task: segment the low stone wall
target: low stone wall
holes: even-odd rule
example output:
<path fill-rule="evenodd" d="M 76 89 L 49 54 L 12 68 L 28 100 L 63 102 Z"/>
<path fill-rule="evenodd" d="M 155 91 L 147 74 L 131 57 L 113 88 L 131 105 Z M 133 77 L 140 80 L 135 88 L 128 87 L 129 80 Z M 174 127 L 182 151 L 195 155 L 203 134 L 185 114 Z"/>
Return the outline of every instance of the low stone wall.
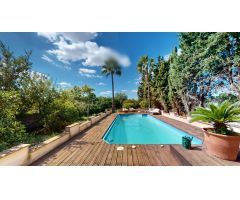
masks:
<path fill-rule="evenodd" d="M 28 164 L 29 156 L 29 148 L 30 144 L 20 144 L 20 145 L 13 147 L 0 153 L 0 166 L 19 166 L 26 165 Z"/>
<path fill-rule="evenodd" d="M 7 150 L 0 153 L 0 165 L 17 166 L 28 165 L 34 162 L 54 149 L 67 141 L 76 135 L 79 134 L 91 126 L 95 124 L 101 120 L 105 117 L 112 113 L 110 110 L 109 110 L 104 113 L 101 113 L 97 116 L 91 117 L 90 119 L 92 120 L 81 123 L 75 123 L 70 125 L 66 127 L 64 132 L 45 141 L 36 146 L 30 148 L 30 144 L 22 144 Z"/>
<path fill-rule="evenodd" d="M 69 133 L 69 135 L 70 133 L 72 137 L 79 133 L 79 127 L 81 123 L 75 123 L 70 125 L 69 125 L 65 127 L 65 132 Z"/>
<path fill-rule="evenodd" d="M 70 134 L 66 132 L 65 132 L 61 134 L 53 137 L 34 147 L 31 147 L 29 153 L 30 154 L 28 164 L 30 164 L 34 162 L 54 149 L 70 139 Z"/>

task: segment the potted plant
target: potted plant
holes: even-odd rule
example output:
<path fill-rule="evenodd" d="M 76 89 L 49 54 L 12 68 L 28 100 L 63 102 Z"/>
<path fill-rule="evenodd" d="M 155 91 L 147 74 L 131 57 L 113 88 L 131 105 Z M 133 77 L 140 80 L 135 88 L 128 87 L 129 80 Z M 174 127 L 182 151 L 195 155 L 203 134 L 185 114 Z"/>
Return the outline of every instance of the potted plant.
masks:
<path fill-rule="evenodd" d="M 208 108 L 199 107 L 191 113 L 191 118 L 192 116 L 191 122 L 199 121 L 210 122 L 213 126 L 213 128 L 203 128 L 204 136 L 204 142 L 206 146 L 206 150 L 208 154 L 213 155 L 220 158 L 228 160 L 236 160 L 239 150 L 240 139 L 240 135 L 231 130 L 227 123 L 232 122 L 236 122 L 240 121 L 240 106 L 239 102 L 233 104 L 227 101 L 225 101 L 218 105 L 210 104 Z"/>

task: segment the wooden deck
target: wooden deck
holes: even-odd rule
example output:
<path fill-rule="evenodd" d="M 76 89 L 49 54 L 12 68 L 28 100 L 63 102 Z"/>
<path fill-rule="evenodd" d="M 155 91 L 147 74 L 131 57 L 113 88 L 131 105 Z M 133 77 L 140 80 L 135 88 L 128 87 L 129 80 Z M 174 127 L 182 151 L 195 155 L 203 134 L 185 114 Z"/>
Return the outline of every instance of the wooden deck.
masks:
<path fill-rule="evenodd" d="M 105 143 L 102 139 L 105 132 L 116 116 L 112 114 L 84 132 L 80 135 L 77 136 L 38 160 L 32 165 L 39 165 L 44 166 L 48 165 L 57 166 L 61 165 L 64 166 L 107 166 L 191 166 L 193 165 L 198 166 L 202 165 L 204 166 L 211 165 L 209 166 L 220 165 L 240 165 L 240 158 L 237 162 L 226 161 L 213 157 L 208 156 L 205 152 L 203 146 L 196 146 L 191 150 L 186 150 L 180 145 L 164 145 L 162 148 L 161 145 L 134 145 L 137 147 L 132 149 L 132 145 L 112 145 Z M 202 133 L 201 129 L 161 116 L 155 116 L 158 118 L 174 126 L 198 137 L 202 139 Z M 124 146 L 123 150 L 117 150 L 117 146 Z"/>

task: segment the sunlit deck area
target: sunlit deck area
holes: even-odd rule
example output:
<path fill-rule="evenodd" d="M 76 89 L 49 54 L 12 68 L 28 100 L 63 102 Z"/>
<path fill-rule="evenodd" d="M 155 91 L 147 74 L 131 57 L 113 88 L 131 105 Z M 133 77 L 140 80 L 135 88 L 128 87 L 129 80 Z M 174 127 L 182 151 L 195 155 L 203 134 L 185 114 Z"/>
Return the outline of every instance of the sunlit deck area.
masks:
<path fill-rule="evenodd" d="M 163 147 L 160 145 L 138 145 L 134 148 L 130 145 L 118 145 L 108 144 L 103 141 L 102 138 L 108 128 L 117 115 L 112 114 L 91 127 L 81 134 L 73 138 L 69 141 L 54 150 L 43 157 L 36 161 L 33 165 L 52 166 L 60 166 L 58 165 L 67 166 L 71 165 L 74 166 L 145 166 L 198 166 L 235 165 L 240 165 L 240 157 L 236 162 L 228 161 L 209 156 L 205 153 L 204 146 L 195 146 L 190 150 L 186 150 L 180 145 L 164 145 Z M 203 139 L 203 134 L 200 128 L 195 127 L 173 119 L 158 115 L 156 117 L 167 123 L 172 125 L 179 129 L 180 129 L 201 139 Z M 123 150 L 116 150 L 120 146 L 124 146 Z"/>

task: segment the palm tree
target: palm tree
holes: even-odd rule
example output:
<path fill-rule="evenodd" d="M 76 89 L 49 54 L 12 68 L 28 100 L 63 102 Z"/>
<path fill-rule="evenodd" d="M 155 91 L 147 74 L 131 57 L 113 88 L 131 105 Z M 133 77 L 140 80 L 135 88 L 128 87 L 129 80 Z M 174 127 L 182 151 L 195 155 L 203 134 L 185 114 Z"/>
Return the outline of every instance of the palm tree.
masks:
<path fill-rule="evenodd" d="M 116 75 L 120 76 L 121 74 L 121 67 L 117 61 L 113 58 L 108 58 L 110 59 L 106 60 L 104 66 L 102 66 L 102 74 L 103 74 L 107 76 L 111 75 L 112 85 L 112 112 L 115 112 L 114 94 L 114 75 Z"/>
<path fill-rule="evenodd" d="M 227 101 L 223 101 L 220 105 L 217 106 L 213 104 L 209 104 L 209 108 L 198 107 L 196 110 L 191 113 L 191 118 L 192 116 L 191 122 L 200 121 L 208 122 L 212 122 L 215 132 L 221 134 L 231 134 L 232 132 L 228 130 L 228 125 L 226 125 L 230 122 L 239 122 L 240 120 L 240 103 L 238 102 L 233 104 Z"/>
<path fill-rule="evenodd" d="M 150 82 L 149 84 L 151 69 L 153 68 L 154 64 L 154 59 L 150 58 L 147 56 L 142 56 L 139 60 L 137 67 L 138 71 L 142 74 L 142 79 L 144 86 L 144 93 L 143 97 L 148 98 L 149 109 L 151 106 L 150 89 Z M 146 86 L 147 88 L 147 93 L 146 90 Z"/>

